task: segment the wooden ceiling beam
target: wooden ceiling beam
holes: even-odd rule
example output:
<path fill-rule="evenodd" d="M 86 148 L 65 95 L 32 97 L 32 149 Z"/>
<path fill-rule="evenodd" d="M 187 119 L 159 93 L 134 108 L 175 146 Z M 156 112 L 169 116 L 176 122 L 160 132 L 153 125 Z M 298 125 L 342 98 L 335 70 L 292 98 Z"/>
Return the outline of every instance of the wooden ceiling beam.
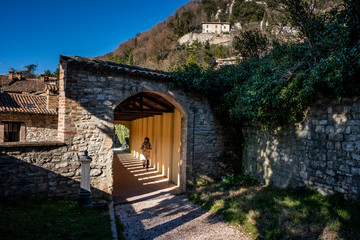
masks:
<path fill-rule="evenodd" d="M 168 110 L 170 109 L 174 110 L 172 109 L 174 108 L 160 101 L 159 100 L 152 97 L 143 93 L 141 93 L 142 96 L 147 99 L 166 109 Z"/>

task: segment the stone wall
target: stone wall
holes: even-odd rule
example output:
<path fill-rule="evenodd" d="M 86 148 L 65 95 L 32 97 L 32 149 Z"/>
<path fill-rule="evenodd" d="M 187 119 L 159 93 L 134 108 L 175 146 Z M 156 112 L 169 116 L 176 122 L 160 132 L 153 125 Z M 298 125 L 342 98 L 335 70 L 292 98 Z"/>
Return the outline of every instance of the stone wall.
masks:
<path fill-rule="evenodd" d="M 244 127 L 243 169 L 245 173 L 254 173 L 256 178 L 268 184 L 272 184 L 279 187 L 292 187 L 305 186 L 314 187 L 324 194 L 337 192 L 354 199 L 360 199 L 360 98 L 353 98 L 340 101 L 334 101 L 327 99 L 320 100 L 311 106 L 304 120 L 300 123 L 264 130 L 259 125 L 249 124 Z"/>
<path fill-rule="evenodd" d="M 80 179 L 79 164 L 77 153 L 69 152 L 66 146 L 25 146 L 21 147 L 15 146 L 13 147 L 0 147 L 0 196 L 10 197 L 14 197 L 34 195 L 40 195 L 48 197 L 59 196 L 75 196 L 80 187 L 79 183 Z"/>
<path fill-rule="evenodd" d="M 79 160 L 81 153 L 70 151 L 69 147 L 59 142 L 50 142 L 45 145 L 45 143 L 27 143 L 8 145 L 4 144 L 0 145 L 0 197 L 13 197 L 32 196 L 76 198 L 80 189 L 81 173 L 81 165 Z M 98 196 L 109 197 L 108 194 L 92 186 L 93 195 Z M 93 168 L 90 173 L 91 180 L 99 176 L 99 170 L 91 164 Z"/>
<path fill-rule="evenodd" d="M 20 133 L 24 135 L 24 139 L 21 140 L 27 142 L 51 141 L 57 138 L 58 116 L 56 115 L 52 116 L 48 115 L 42 115 L 20 114 L 0 113 L 0 117 L 1 121 L 8 121 L 19 122 L 23 123 L 24 129 L 24 133 Z M 1 138 L 0 141 L 1 143 Z"/>

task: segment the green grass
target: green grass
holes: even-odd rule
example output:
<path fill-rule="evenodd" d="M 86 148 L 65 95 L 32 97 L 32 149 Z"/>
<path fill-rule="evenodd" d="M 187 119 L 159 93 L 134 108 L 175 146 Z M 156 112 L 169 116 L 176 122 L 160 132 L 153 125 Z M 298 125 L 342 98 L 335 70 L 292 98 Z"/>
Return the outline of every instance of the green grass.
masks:
<path fill-rule="evenodd" d="M 360 239 L 360 203 L 344 200 L 340 195 L 322 196 L 318 191 L 310 189 L 299 189 L 295 190 L 285 189 L 280 189 L 262 186 L 248 186 L 243 188 L 235 184 L 232 187 L 224 188 L 224 179 L 222 182 L 199 186 L 194 189 L 189 195 L 189 199 L 201 205 L 205 208 L 221 216 L 225 220 L 237 227 L 255 239 Z"/>
<path fill-rule="evenodd" d="M 0 235 L 2 240 L 11 240 L 15 239 L 19 240 L 23 239 L 30 240 L 34 239 L 39 240 L 65 240 L 78 239 L 101 240 L 112 239 L 110 222 L 110 218 L 107 210 L 100 210 L 92 208 L 84 208 L 79 206 L 76 201 L 62 200 L 48 200 L 34 198 L 9 201 L 11 200 L 0 200 Z"/>

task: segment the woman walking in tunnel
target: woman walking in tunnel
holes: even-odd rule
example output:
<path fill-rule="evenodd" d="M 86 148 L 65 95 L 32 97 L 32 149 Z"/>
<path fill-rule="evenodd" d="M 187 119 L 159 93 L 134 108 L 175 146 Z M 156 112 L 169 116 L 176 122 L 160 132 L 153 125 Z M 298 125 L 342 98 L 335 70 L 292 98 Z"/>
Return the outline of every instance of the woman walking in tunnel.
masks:
<path fill-rule="evenodd" d="M 150 140 L 148 137 L 145 137 L 144 141 L 141 147 L 142 152 L 144 157 L 143 163 L 143 167 L 145 167 L 145 163 L 146 165 L 147 170 L 149 168 L 150 158 L 151 145 Z"/>

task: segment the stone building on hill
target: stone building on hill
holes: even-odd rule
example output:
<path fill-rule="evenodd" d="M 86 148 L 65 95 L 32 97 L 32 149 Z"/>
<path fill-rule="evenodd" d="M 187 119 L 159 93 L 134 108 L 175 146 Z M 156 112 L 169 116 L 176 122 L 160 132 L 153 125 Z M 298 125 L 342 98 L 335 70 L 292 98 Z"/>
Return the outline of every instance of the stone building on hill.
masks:
<path fill-rule="evenodd" d="M 231 24 L 227 22 L 203 22 L 202 25 L 202 33 L 216 33 L 214 34 L 229 33 L 231 30 Z"/>
<path fill-rule="evenodd" d="M 18 72 L 14 75 L 14 71 L 10 70 L 8 76 L 4 75 L 0 76 L 0 86 L 1 90 L 0 95 L 0 143 L 9 142 L 41 142 L 56 139 L 57 135 L 58 114 L 57 111 L 58 107 L 57 98 L 58 91 L 57 82 L 53 79 L 49 79 L 43 73 L 40 79 L 27 79 L 22 76 L 22 72 Z"/>

